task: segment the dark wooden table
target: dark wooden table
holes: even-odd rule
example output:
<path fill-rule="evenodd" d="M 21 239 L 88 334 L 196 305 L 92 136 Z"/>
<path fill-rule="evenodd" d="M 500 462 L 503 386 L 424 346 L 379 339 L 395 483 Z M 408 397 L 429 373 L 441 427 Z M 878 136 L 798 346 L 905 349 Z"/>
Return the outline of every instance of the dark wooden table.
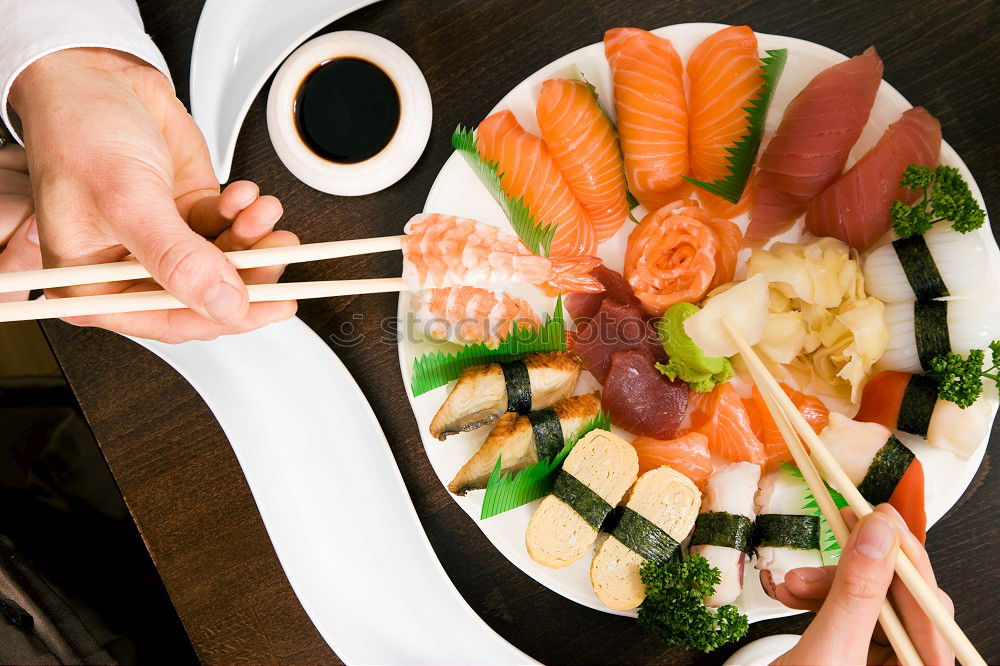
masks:
<path fill-rule="evenodd" d="M 750 25 L 758 31 L 797 36 L 852 55 L 875 43 L 885 62 L 886 78 L 911 101 L 924 105 L 942 121 L 945 139 L 964 157 L 993 207 L 1000 199 L 1000 154 L 997 127 L 1000 110 L 995 85 L 1000 47 L 1000 6 L 995 2 L 871 2 L 704 0 L 699 2 L 514 0 L 471 1 L 389 0 L 363 10 L 327 28 L 367 30 L 388 37 L 410 53 L 424 71 L 434 100 L 435 124 L 428 149 L 410 175 L 379 195 L 345 199 L 316 192 L 296 180 L 278 161 L 267 135 L 263 92 L 254 103 L 239 136 L 232 177 L 252 179 L 285 203 L 284 225 L 308 242 L 399 233 L 402 222 L 420 209 L 434 177 L 450 153 L 448 136 L 458 122 L 478 122 L 508 89 L 557 56 L 599 40 L 606 29 L 626 24 L 647 28 L 682 22 L 707 21 Z M 44 327 L 76 393 L 194 645 L 204 661 L 222 663 L 330 663 L 336 660 L 298 603 L 275 556 L 250 493 L 224 434 L 193 389 L 158 359 L 117 335 L 53 322 Z M 325 339 L 345 321 L 359 325 L 365 341 L 351 348 L 332 347 L 352 372 L 378 414 L 419 515 L 439 558 L 465 599 L 500 635 L 545 663 L 719 663 L 731 649 L 708 656 L 664 649 L 631 621 L 578 606 L 535 583 L 500 556 L 438 482 L 423 451 L 400 378 L 395 347 L 381 342 L 377 324 L 397 311 L 394 294 L 302 302 L 298 315 Z M 989 663 L 1000 663 L 1000 634 L 996 633 L 1000 575 L 994 550 L 1000 530 L 1000 472 L 991 468 L 995 456 L 989 454 L 964 498 L 928 535 L 941 586 L 955 598 L 958 619 Z M 139 0 L 148 30 L 164 51 L 182 99 L 186 100 L 190 51 L 201 5 L 200 0 Z M 391 254 L 289 268 L 285 279 L 302 280 L 398 275 L 400 258 Z M 753 624 L 747 640 L 774 633 L 803 631 L 809 616 Z"/>

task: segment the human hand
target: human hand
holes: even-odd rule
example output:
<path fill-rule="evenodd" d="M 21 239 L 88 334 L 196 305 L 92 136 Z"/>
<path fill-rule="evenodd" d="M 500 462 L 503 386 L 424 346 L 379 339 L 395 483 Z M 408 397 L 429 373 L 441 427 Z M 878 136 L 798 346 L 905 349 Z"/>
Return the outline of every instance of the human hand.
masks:
<path fill-rule="evenodd" d="M 43 266 L 38 244 L 38 234 L 33 213 L 34 209 L 27 169 L 27 163 L 23 149 L 15 145 L 9 145 L 0 150 L 0 247 L 0 273 L 38 269 Z M 0 293 L 0 302 L 27 299 L 27 292 Z"/>
<path fill-rule="evenodd" d="M 155 68 L 127 54 L 105 49 L 80 48 L 57 51 L 34 62 L 16 78 L 9 97 L 22 122 L 44 265 L 50 267 L 118 261 L 132 256 L 146 267 L 157 282 L 192 309 L 77 317 L 66 320 L 77 325 L 98 326 L 127 334 L 172 342 L 243 332 L 294 315 L 295 302 L 248 303 L 245 283 L 277 281 L 284 267 L 271 267 L 238 272 L 223 255 L 224 251 L 299 243 L 293 233 L 272 230 L 282 211 L 276 198 L 260 195 L 256 186 L 248 182 L 231 183 L 221 194 L 201 132 L 173 92 L 167 79 Z M 156 284 L 149 280 L 91 285 L 47 291 L 50 296 L 64 296 L 155 289 Z"/>
<path fill-rule="evenodd" d="M 902 623 L 926 665 L 954 664 L 954 655 L 926 615 L 900 580 L 894 578 L 895 558 L 900 545 L 928 583 L 936 589 L 936 581 L 928 555 L 920 543 L 908 530 L 899 514 L 887 503 L 859 521 L 850 510 L 844 510 L 844 517 L 852 531 L 837 567 L 799 568 L 788 573 L 783 583 L 776 588 L 776 598 L 790 608 L 819 611 L 797 645 L 773 663 L 781 666 L 838 664 L 892 664 L 898 663 L 881 628 L 876 626 L 881 603 L 889 595 Z M 945 607 L 953 613 L 952 601 L 941 589 L 936 590 Z"/>

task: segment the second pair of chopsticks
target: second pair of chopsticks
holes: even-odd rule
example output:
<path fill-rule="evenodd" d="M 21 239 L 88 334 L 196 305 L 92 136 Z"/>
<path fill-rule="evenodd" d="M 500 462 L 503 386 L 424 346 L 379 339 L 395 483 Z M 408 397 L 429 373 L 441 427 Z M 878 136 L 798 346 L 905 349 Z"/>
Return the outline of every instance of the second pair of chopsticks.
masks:
<path fill-rule="evenodd" d="M 728 320 L 724 318 L 723 325 L 737 346 L 766 404 L 809 488 L 839 543 L 844 545 L 850 532 L 835 505 L 819 472 L 840 491 L 856 515 L 860 518 L 872 512 L 872 507 L 864 498 L 747 342 Z M 900 549 L 896 557 L 895 567 L 896 573 L 964 666 L 982 665 L 986 663 L 904 551 Z M 921 663 L 920 656 L 887 599 L 880 612 L 880 622 L 900 662 L 908 666 Z M 802 441 L 809 445 L 808 452 Z"/>
<path fill-rule="evenodd" d="M 0 304 L 0 322 L 114 313 L 187 308 L 186 304 L 165 291 L 155 290 L 4 303 Z M 354 256 L 402 249 L 402 235 L 378 238 L 362 239 L 228 252 L 225 256 L 238 270 Z M 74 286 L 96 283 L 144 279 L 151 277 L 149 271 L 135 260 L 111 263 L 66 267 L 0 274 L 0 293 Z M 249 302 L 292 300 L 373 293 L 405 291 L 408 287 L 403 278 L 376 278 L 370 279 L 249 285 L 247 289 Z"/>

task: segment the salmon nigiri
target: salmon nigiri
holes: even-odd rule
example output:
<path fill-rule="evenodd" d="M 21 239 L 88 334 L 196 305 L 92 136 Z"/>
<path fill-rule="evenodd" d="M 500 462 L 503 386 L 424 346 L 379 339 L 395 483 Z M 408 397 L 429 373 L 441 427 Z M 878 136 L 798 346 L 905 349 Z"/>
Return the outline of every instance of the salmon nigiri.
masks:
<path fill-rule="evenodd" d="M 787 106 L 775 135 L 763 151 L 758 164 L 757 184 L 746 234 L 747 244 L 762 245 L 770 238 L 788 229 L 805 210 L 807 204 L 841 173 L 851 149 L 859 137 L 867 121 L 882 77 L 883 64 L 873 47 L 861 54 L 818 73 Z"/>
<path fill-rule="evenodd" d="M 706 393 L 691 393 L 689 400 L 692 407 L 691 414 L 691 431 L 702 433 L 708 437 L 709 450 L 733 462 L 750 462 L 762 465 L 765 461 L 765 452 L 763 443 L 757 438 L 752 429 L 749 415 L 740 397 L 729 383 L 725 383 Z"/>
<path fill-rule="evenodd" d="M 940 122 L 922 107 L 915 107 L 904 112 L 900 119 L 890 125 L 876 145 L 845 173 L 822 192 L 809 206 L 805 220 L 806 229 L 817 236 L 831 236 L 844 241 L 860 251 L 866 250 L 890 228 L 890 209 L 895 199 L 910 205 L 921 193 L 900 187 L 899 183 L 906 167 L 912 163 L 933 168 L 938 164 L 941 140 Z"/>
<path fill-rule="evenodd" d="M 636 28 L 615 28 L 604 34 L 605 51 L 612 75 L 618 128 L 629 187 L 641 204 L 650 212 L 687 194 L 691 186 L 681 177 L 688 174 L 688 113 L 683 80 L 683 69 L 680 59 L 669 40 Z"/>
<path fill-rule="evenodd" d="M 536 108 L 536 115 L 542 137 L 553 159 L 565 178 L 571 190 L 588 214 L 599 242 L 614 236 L 629 214 L 623 161 L 614 127 L 587 85 L 581 81 L 562 79 L 551 79 L 544 82 Z"/>
<path fill-rule="evenodd" d="M 542 140 L 524 130 L 510 111 L 504 110 L 490 116 L 481 122 L 477 129 L 478 145 L 485 161 L 498 163 L 502 176 L 501 183 L 505 191 L 515 198 L 522 197 L 538 223 L 556 225 L 556 231 L 551 244 L 551 255 L 556 256 L 593 255 L 596 249 L 596 238 L 593 227 L 585 211 L 573 194 Z"/>
<path fill-rule="evenodd" d="M 731 26 L 714 33 L 701 42 L 691 55 L 687 64 L 687 72 L 690 82 L 690 171 L 693 178 L 709 182 L 724 178 L 728 172 L 730 155 L 728 151 L 738 140 L 747 134 L 749 125 L 746 108 L 761 91 L 763 81 L 756 37 L 748 26 Z M 749 183 L 740 202 L 735 205 L 711 193 L 699 190 L 698 195 L 703 205 L 712 215 L 730 217 L 740 214 L 749 205 L 751 188 Z"/>
<path fill-rule="evenodd" d="M 713 468 L 706 435 L 698 432 L 689 432 L 674 439 L 664 440 L 644 436 L 636 438 L 632 443 L 638 455 L 640 474 L 664 465 L 672 467 L 689 478 L 701 488 L 712 472 Z"/>
<path fill-rule="evenodd" d="M 774 421 L 758 388 L 754 386 L 750 397 L 742 399 L 749 416 L 752 430 L 763 445 L 766 459 L 765 467 L 770 470 L 779 462 L 793 462 L 793 458 L 778 427 Z M 829 410 L 819 398 L 800 392 L 781 382 L 781 387 L 809 424 L 817 434 L 829 423 Z"/>

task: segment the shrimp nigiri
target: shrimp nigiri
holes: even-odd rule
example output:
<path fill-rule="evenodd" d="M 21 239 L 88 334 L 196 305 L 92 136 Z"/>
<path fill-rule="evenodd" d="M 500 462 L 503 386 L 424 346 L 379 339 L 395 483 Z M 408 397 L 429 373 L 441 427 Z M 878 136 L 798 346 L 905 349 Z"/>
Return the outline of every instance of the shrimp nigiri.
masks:
<path fill-rule="evenodd" d="M 510 111 L 504 110 L 490 116 L 481 122 L 477 129 L 478 146 L 486 162 L 498 163 L 502 186 L 507 194 L 515 198 L 522 197 L 538 223 L 554 225 L 556 229 L 551 245 L 552 255 L 592 255 L 596 248 L 597 240 L 593 226 L 587 214 L 573 193 L 549 152 L 544 141 L 524 130 Z"/>
<path fill-rule="evenodd" d="M 887 428 L 877 423 L 856 421 L 836 412 L 831 412 L 829 425 L 820 433 L 821 440 L 865 499 L 873 505 L 888 502 L 898 511 L 913 534 L 923 543 L 926 533 L 926 518 L 924 502 L 924 475 L 921 463 L 908 448 L 896 439 Z"/>
<path fill-rule="evenodd" d="M 417 214 L 405 225 L 402 243 L 403 255 L 403 277 L 412 290 L 461 286 L 479 286 L 518 283 L 550 286 L 567 291 L 600 292 L 604 289 L 600 282 L 588 273 L 601 263 L 600 259 L 588 256 L 547 258 L 532 254 L 520 239 L 497 228 L 470 219 L 438 214 Z"/>
<path fill-rule="evenodd" d="M 434 339 L 451 341 L 459 344 L 484 343 L 489 347 L 494 347 L 516 327 L 538 328 L 539 319 L 527 301 L 509 294 L 474 287 L 464 286 L 439 289 L 427 289 L 414 294 L 411 303 L 416 325 L 426 328 L 425 333 Z"/>
<path fill-rule="evenodd" d="M 616 28 L 605 33 L 604 42 L 606 56 L 611 70 L 618 127 L 629 187 L 641 204 L 651 212 L 687 194 L 692 188 L 682 177 L 688 173 L 689 163 L 688 136 L 688 113 L 683 80 L 683 69 L 680 59 L 669 40 L 637 28 Z"/>
<path fill-rule="evenodd" d="M 606 240 L 615 234 L 625 221 L 629 214 L 623 161 L 615 130 L 596 97 L 584 82 L 558 78 L 544 81 L 536 109 L 536 115 L 542 137 L 553 159 L 565 178 L 571 190 L 586 211 L 593 226 L 598 242 Z"/>
<path fill-rule="evenodd" d="M 763 81 L 756 37 L 748 26 L 730 26 L 712 34 L 699 44 L 689 58 L 686 69 L 690 82 L 690 174 L 696 179 L 709 182 L 726 177 L 728 172 L 730 159 L 729 149 L 747 133 L 749 125 L 746 107 L 760 93 Z M 744 195 L 736 205 L 717 196 L 700 190 L 698 196 L 704 207 L 713 215 L 733 217 L 744 211 L 750 202 L 751 184 L 747 183 Z"/>
<path fill-rule="evenodd" d="M 757 559 L 755 565 L 760 571 L 761 584 L 766 593 L 773 597 L 775 588 L 783 582 L 786 574 L 791 570 L 802 567 L 821 567 L 823 563 L 820 547 L 820 516 L 810 514 L 805 508 L 809 494 L 808 487 L 789 473 L 779 468 L 761 479 L 756 500 L 758 511 L 755 534 Z"/>
<path fill-rule="evenodd" d="M 708 478 L 704 497 L 691 541 L 690 552 L 701 556 L 720 571 L 720 582 L 716 587 L 714 594 L 703 601 L 708 607 L 720 607 L 735 601 L 743 590 L 745 561 L 752 547 L 753 523 L 756 517 L 754 500 L 761 474 L 760 466 L 750 463 L 740 462 L 725 466 Z"/>

